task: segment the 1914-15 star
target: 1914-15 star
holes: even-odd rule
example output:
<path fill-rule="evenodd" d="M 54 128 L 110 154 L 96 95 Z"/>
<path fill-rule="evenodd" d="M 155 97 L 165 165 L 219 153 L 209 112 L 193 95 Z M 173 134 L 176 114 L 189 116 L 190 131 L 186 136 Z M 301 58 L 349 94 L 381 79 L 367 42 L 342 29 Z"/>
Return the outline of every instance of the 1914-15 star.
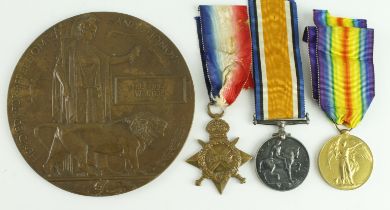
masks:
<path fill-rule="evenodd" d="M 252 158 L 251 156 L 235 147 L 235 146 L 238 141 L 238 137 L 229 142 L 227 137 L 227 133 L 229 130 L 229 125 L 223 120 L 218 117 L 208 123 L 206 129 L 210 135 L 210 141 L 206 142 L 198 140 L 202 147 L 201 151 L 200 151 L 187 160 L 187 162 L 202 170 L 202 176 L 195 183 L 199 186 L 204 179 L 211 179 L 221 194 L 230 178 L 233 177 L 237 178 L 241 183 L 245 183 L 245 179 L 238 173 L 238 168 Z"/>

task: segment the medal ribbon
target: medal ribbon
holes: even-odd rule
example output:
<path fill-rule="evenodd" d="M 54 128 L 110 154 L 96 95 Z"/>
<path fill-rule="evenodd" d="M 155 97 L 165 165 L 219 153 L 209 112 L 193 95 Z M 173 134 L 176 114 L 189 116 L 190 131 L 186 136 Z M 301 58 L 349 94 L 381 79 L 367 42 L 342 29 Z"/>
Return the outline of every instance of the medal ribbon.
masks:
<path fill-rule="evenodd" d="M 219 6 L 199 5 L 200 16 L 196 17 L 200 47 L 202 63 L 206 84 L 210 99 L 210 101 L 215 102 L 220 106 L 224 107 L 233 103 L 240 92 L 242 88 L 249 88 L 253 86 L 251 72 L 251 55 L 250 32 L 248 21 L 247 6 Z"/>
<path fill-rule="evenodd" d="M 249 5 L 250 25 L 252 37 L 253 61 L 253 73 L 255 93 L 255 99 L 256 121 L 268 120 L 297 119 L 305 118 L 304 92 L 304 86 L 301 59 L 300 55 L 296 3 L 292 0 L 288 1 L 282 0 L 249 0 Z"/>
<path fill-rule="evenodd" d="M 314 10 L 314 21 L 316 26 L 310 26 L 306 28 L 304 36 L 304 41 L 308 43 L 312 79 L 313 97 L 332 121 L 337 124 L 343 124 L 348 127 L 353 128 L 361 121 L 375 95 L 375 88 L 373 56 L 374 30 L 367 28 L 367 21 L 362 19 L 352 19 L 336 17 L 331 16 L 327 10 Z"/>

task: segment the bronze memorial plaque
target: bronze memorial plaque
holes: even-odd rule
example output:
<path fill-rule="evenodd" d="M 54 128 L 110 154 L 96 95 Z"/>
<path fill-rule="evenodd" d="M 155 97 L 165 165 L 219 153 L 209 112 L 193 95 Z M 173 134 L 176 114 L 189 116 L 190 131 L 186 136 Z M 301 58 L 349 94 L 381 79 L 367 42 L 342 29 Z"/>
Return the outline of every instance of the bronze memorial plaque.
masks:
<path fill-rule="evenodd" d="M 8 95 L 8 115 L 11 131 L 18 148 L 30 166 L 45 179 L 64 190 L 83 195 L 102 196 L 119 194 L 133 190 L 146 184 L 163 172 L 175 158 L 183 146 L 192 123 L 194 108 L 194 94 L 193 85 L 189 71 L 183 58 L 172 42 L 160 31 L 144 21 L 124 14 L 100 12 L 79 15 L 60 22 L 47 30 L 33 42 L 23 55 L 16 67 L 10 83 Z"/>

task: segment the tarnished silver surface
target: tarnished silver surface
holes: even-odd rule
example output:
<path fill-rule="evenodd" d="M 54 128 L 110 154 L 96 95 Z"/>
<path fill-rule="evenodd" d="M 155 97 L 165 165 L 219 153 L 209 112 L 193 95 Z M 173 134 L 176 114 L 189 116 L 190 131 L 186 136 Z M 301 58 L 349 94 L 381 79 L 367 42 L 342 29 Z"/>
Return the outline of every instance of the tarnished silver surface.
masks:
<path fill-rule="evenodd" d="M 302 183 L 308 174 L 310 163 L 308 154 L 304 146 L 297 140 L 289 136 L 285 136 L 284 140 L 280 135 L 276 135 L 263 144 L 259 150 L 256 157 L 256 168 L 260 179 L 268 186 L 276 190 L 283 191 L 294 189 Z"/>

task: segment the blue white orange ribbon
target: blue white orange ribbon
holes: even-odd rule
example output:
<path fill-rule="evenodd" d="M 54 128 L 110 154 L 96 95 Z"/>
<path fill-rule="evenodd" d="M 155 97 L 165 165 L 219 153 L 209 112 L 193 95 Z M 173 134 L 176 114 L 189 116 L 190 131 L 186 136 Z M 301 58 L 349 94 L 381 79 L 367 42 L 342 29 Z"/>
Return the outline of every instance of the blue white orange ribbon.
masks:
<path fill-rule="evenodd" d="M 304 85 L 299 45 L 299 41 L 296 3 L 292 0 L 287 1 L 283 0 L 249 0 L 249 5 L 250 25 L 252 38 L 253 64 L 253 75 L 255 86 L 256 121 L 269 120 L 300 119 L 305 117 L 304 92 Z"/>
<path fill-rule="evenodd" d="M 199 5 L 200 16 L 196 18 L 198 29 L 198 34 L 204 74 L 209 95 L 211 101 L 216 103 L 222 107 L 228 106 L 233 103 L 243 87 L 252 87 L 251 68 L 251 55 L 250 32 L 248 20 L 247 6 L 222 6 Z"/>
<path fill-rule="evenodd" d="M 373 57 L 374 30 L 367 28 L 367 21 L 362 19 L 354 19 L 335 17 L 331 16 L 327 10 L 314 10 L 314 21 L 316 25 L 305 28 L 304 41 L 308 42 L 308 46 L 310 59 L 310 64 L 312 76 L 313 98 L 318 101 L 322 109 L 333 122 L 337 124 L 343 124 L 348 127 L 353 128 L 361 121 L 375 95 L 375 87 Z"/>

